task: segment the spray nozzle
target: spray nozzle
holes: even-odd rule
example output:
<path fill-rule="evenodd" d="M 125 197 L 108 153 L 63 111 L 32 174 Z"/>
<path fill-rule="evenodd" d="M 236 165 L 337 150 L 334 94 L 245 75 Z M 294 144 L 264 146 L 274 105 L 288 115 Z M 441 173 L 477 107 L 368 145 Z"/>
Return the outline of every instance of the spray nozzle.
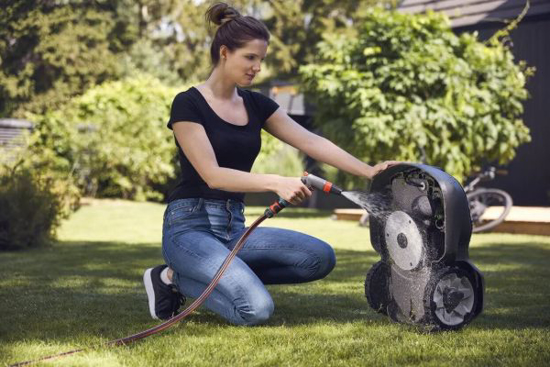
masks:
<path fill-rule="evenodd" d="M 330 182 L 319 177 L 305 172 L 301 179 L 302 182 L 311 189 L 315 189 L 320 190 L 327 193 L 331 193 L 340 195 L 343 190 Z"/>

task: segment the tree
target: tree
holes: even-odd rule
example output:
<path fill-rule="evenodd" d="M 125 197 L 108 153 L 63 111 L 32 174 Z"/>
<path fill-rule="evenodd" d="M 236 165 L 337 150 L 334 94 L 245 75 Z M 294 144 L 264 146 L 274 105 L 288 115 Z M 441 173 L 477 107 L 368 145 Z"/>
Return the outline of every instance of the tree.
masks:
<path fill-rule="evenodd" d="M 291 79 L 298 77 L 298 68 L 302 65 L 313 61 L 316 54 L 315 45 L 327 35 L 332 34 L 339 34 L 350 35 L 350 25 L 360 19 L 361 15 L 375 4 L 385 3 L 387 7 L 395 6 L 394 1 L 389 0 L 383 1 L 369 0 L 365 1 L 349 0 L 300 0 L 294 1 L 274 0 L 269 2 L 269 7 L 264 13 L 264 20 L 273 36 L 268 65 L 276 71 L 276 78 Z"/>
<path fill-rule="evenodd" d="M 24 0 L 8 2 L 0 14 L 0 115 L 21 117 L 25 111 L 42 112 L 49 108 L 54 108 L 64 103 L 71 97 L 79 94 L 91 86 L 118 77 L 120 73 L 118 55 L 122 52 L 133 42 L 129 25 L 115 19 L 116 11 L 107 1 L 72 1 L 68 2 Z"/>
<path fill-rule="evenodd" d="M 374 9 L 367 12 L 363 21 L 355 25 L 356 37 L 331 36 L 319 44 L 317 61 L 301 68 L 304 91 L 317 102 L 316 123 L 324 134 L 365 161 L 372 163 L 388 159 L 420 162 L 424 149 L 428 164 L 441 167 L 460 180 L 486 162 L 498 161 L 502 165 L 514 157 L 518 146 L 530 140 L 528 129 L 521 120 L 523 110 L 522 101 L 528 97 L 525 87 L 526 77 L 532 72 L 523 62 L 515 63 L 511 51 L 495 39 L 486 45 L 478 41 L 475 34 L 455 35 L 450 29 L 448 20 L 441 14 L 413 15 Z"/>

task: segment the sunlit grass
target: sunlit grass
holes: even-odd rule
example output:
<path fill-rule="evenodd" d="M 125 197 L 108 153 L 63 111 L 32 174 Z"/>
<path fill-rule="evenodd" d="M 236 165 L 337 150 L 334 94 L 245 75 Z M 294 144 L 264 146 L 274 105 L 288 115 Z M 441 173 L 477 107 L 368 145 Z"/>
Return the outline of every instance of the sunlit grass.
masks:
<path fill-rule="evenodd" d="M 421 333 L 408 326 L 393 323 L 369 308 L 364 297 L 363 284 L 367 270 L 379 258 L 370 246 L 369 231 L 353 222 L 333 221 L 329 212 L 288 208 L 277 218 L 267 220 L 263 225 L 295 229 L 318 237 L 332 244 L 336 250 L 338 263 L 334 271 L 324 280 L 307 284 L 269 287 L 276 305 L 275 313 L 266 325 L 250 328 L 232 326 L 210 312 L 199 310 L 171 329 L 130 346 L 107 349 L 95 349 L 57 360 L 52 364 L 71 366 L 173 366 L 213 366 L 226 365 L 285 366 L 446 365 L 450 366 L 547 365 L 550 353 L 550 237 L 494 234 L 474 235 L 469 252 L 472 260 L 484 273 L 486 281 L 486 307 L 484 313 L 460 332 L 429 334 Z M 7 364 L 98 344 L 143 330 L 156 324 L 149 316 L 141 278 L 144 269 L 162 262 L 160 247 L 163 205 L 117 201 L 96 201 L 74 214 L 59 231 L 60 242 L 51 248 L 0 254 L 0 363 Z M 253 206 L 246 211 L 249 225 L 265 209 Z"/>

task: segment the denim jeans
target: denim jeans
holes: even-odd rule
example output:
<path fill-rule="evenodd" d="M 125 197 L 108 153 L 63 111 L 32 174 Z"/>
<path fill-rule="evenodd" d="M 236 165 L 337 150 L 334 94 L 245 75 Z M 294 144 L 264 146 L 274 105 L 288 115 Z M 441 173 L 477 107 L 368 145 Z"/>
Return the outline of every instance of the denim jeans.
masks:
<path fill-rule="evenodd" d="M 334 252 L 331 246 L 324 242 L 311 236 L 291 230 L 265 227 L 258 227 L 251 234 L 220 280 L 215 289 L 204 303 L 205 307 L 234 324 L 241 325 L 254 325 L 264 322 L 272 315 L 274 308 L 273 301 L 264 284 L 286 284 L 307 282 L 323 278 L 331 272 L 336 262 Z M 244 204 L 237 201 L 194 198 L 176 200 L 169 203 L 164 214 L 162 249 L 165 261 L 174 272 L 173 281 L 179 291 L 187 297 L 197 298 L 206 288 L 225 259 L 246 229 L 244 225 Z"/>

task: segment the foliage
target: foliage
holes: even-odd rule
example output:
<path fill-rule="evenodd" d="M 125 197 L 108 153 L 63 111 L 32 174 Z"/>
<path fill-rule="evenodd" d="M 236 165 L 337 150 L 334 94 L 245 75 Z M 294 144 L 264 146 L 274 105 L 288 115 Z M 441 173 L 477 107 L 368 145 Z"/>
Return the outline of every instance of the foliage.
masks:
<path fill-rule="evenodd" d="M 298 66 L 311 59 L 316 50 L 310 46 L 320 41 L 326 32 L 345 32 L 348 24 L 375 3 L 385 3 L 390 4 L 396 1 L 382 1 L 371 0 L 358 2 L 354 0 L 335 1 L 331 0 L 300 0 L 291 2 L 279 0 L 267 2 L 260 0 L 237 0 L 229 2 L 245 15 L 252 15 L 265 22 L 271 33 L 270 50 L 266 59 L 266 67 L 259 81 L 274 77 L 289 78 L 296 75 Z M 177 2 L 169 0 L 142 0 L 139 11 L 121 1 L 118 1 L 118 17 L 123 17 L 128 24 L 139 24 L 139 37 L 141 44 L 148 42 L 150 48 L 163 54 L 163 73 L 176 73 L 182 79 L 190 82 L 205 79 L 211 71 L 209 51 L 215 28 L 209 29 L 204 21 L 204 13 L 213 1 L 182 0 Z M 142 62 L 140 58 L 131 57 L 135 64 L 147 65 L 148 61 Z M 171 77 L 165 79 L 159 76 L 163 82 L 170 82 Z M 151 54 L 146 57 L 154 60 L 156 56 Z M 150 72 L 146 67 L 142 71 Z"/>
<path fill-rule="evenodd" d="M 32 155 L 47 157 L 53 172 L 73 172 L 78 186 L 83 195 L 103 197 L 112 197 L 142 200 L 163 200 L 180 171 L 173 136 L 166 127 L 171 102 L 177 92 L 187 89 L 187 87 L 176 88 L 163 85 L 158 79 L 145 75 L 138 75 L 133 78 L 115 82 L 108 82 L 87 91 L 84 95 L 72 99 L 64 108 L 41 115 L 29 115 L 29 119 L 36 122 L 34 141 L 30 148 Z M 284 175 L 300 175 L 303 170 L 302 159 L 298 152 L 267 133 L 262 131 L 262 149 L 253 168 L 254 173 L 278 173 Z"/>
<path fill-rule="evenodd" d="M 34 161 L 32 157 L 25 160 L 20 160 L 15 164 L 11 165 L 5 164 L 0 170 L 0 230 L 0 251 L 13 250 L 19 250 L 47 245 L 54 239 L 56 230 L 59 226 L 61 219 L 66 218 L 77 207 L 78 197 L 75 193 L 68 178 L 64 179 L 52 173 L 47 168 L 47 163 Z"/>
<path fill-rule="evenodd" d="M 167 87 L 154 78 L 144 75 L 138 75 L 131 79 L 106 83 L 88 90 L 85 94 L 70 101 L 63 109 L 33 118 L 37 123 L 37 150 L 47 147 L 51 149 L 59 160 L 74 168 L 78 179 L 78 185 L 85 194 L 96 194 L 101 197 L 120 197 L 140 200 L 149 199 L 162 200 L 162 188 L 175 174 L 174 156 L 175 152 L 173 137 L 166 127 L 170 105 L 177 91 L 175 88 Z"/>
<path fill-rule="evenodd" d="M 479 169 L 483 162 L 498 161 L 501 165 L 512 159 L 518 146 L 530 140 L 528 129 L 521 120 L 523 110 L 522 101 L 528 97 L 524 82 L 531 71 L 523 62 L 515 63 L 511 52 L 506 46 L 495 41 L 485 44 L 478 41 L 475 34 L 464 34 L 457 36 L 451 31 L 445 17 L 439 14 L 415 15 L 373 9 L 368 12 L 361 23 L 357 24 L 355 37 L 332 36 L 318 45 L 319 57 L 317 61 L 301 68 L 304 89 L 317 103 L 316 122 L 326 136 L 358 157 L 370 163 L 388 159 L 419 162 L 424 148 L 428 164 L 439 166 L 462 181 L 471 171 Z"/>
<path fill-rule="evenodd" d="M 341 34 L 345 36 L 350 36 L 349 25 L 360 19 L 361 15 L 375 4 L 385 4 L 389 6 L 395 6 L 395 1 L 389 0 L 384 1 L 370 0 L 363 1 L 349 0 L 309 0 L 281 1 L 271 1 L 263 14 L 263 18 L 272 35 L 272 40 L 267 61 L 269 67 L 275 70 L 277 78 L 289 79 L 297 76 L 299 66 L 315 61 L 316 49 L 312 46 L 323 40 L 327 34 Z"/>
<path fill-rule="evenodd" d="M 168 85 L 175 86 L 181 83 L 181 79 L 177 72 L 172 67 L 168 58 L 163 50 L 156 46 L 148 39 L 142 39 L 133 44 L 127 53 L 121 58 L 122 72 L 122 78 L 130 78 L 137 74 L 144 73 L 153 76 Z"/>
<path fill-rule="evenodd" d="M 107 81 L 123 78 L 138 72 L 154 75 L 166 84 L 176 86 L 183 80 L 190 83 L 207 78 L 211 70 L 209 50 L 214 30 L 207 27 L 203 15 L 213 1 L 180 0 L 143 0 L 136 2 L 129 0 L 88 0 L 51 1 L 25 0 L 8 2 L 0 14 L 0 116 L 21 117 L 28 111 L 40 114 L 64 104 L 89 88 Z M 374 3 L 392 3 L 396 1 L 357 1 L 309 0 L 288 1 L 237 0 L 230 2 L 244 14 L 255 16 L 266 23 L 273 35 L 265 67 L 258 82 L 274 77 L 291 78 L 295 76 L 298 66 L 311 60 L 316 51 L 310 46 L 321 40 L 326 32 L 347 32 L 347 25 Z"/>
<path fill-rule="evenodd" d="M 22 117 L 26 110 L 41 114 L 47 109 L 62 105 L 88 88 L 106 81 L 130 75 L 136 70 L 154 75 L 167 84 L 178 85 L 178 78 L 192 82 L 206 78 L 210 71 L 209 46 L 213 31 L 208 29 L 204 20 L 204 12 L 212 2 L 206 1 L 184 0 L 176 2 L 169 0 L 143 0 L 138 3 L 128 0 L 105 1 L 101 0 L 91 2 L 82 0 L 60 1 L 24 0 L 7 4 L 0 17 L 0 116 Z M 297 66 L 312 58 L 314 51 L 309 45 L 321 40 L 323 32 L 342 30 L 362 10 L 375 1 L 361 2 L 359 6 L 352 0 L 336 2 L 327 0 L 321 1 L 302 0 L 290 3 L 282 1 L 266 2 L 259 0 L 236 0 L 231 3 L 243 12 L 264 20 L 272 32 L 271 49 L 262 78 L 274 77 L 272 70 L 277 70 L 278 78 L 296 75 Z"/>
<path fill-rule="evenodd" d="M 301 155 L 298 150 L 282 142 L 268 133 L 262 130 L 262 148 L 252 168 L 251 172 L 256 173 L 267 173 L 276 174 L 284 176 L 302 176 L 304 169 L 304 163 Z"/>
<path fill-rule="evenodd" d="M 70 98 L 81 93 L 89 87 L 110 79 L 117 78 L 120 73 L 118 54 L 126 49 L 128 40 L 127 26 L 116 20 L 115 12 L 106 1 L 49 1 L 25 0 L 8 2 L 0 14 L 0 115 L 21 117 L 25 111 L 41 112 L 63 104 Z"/>

